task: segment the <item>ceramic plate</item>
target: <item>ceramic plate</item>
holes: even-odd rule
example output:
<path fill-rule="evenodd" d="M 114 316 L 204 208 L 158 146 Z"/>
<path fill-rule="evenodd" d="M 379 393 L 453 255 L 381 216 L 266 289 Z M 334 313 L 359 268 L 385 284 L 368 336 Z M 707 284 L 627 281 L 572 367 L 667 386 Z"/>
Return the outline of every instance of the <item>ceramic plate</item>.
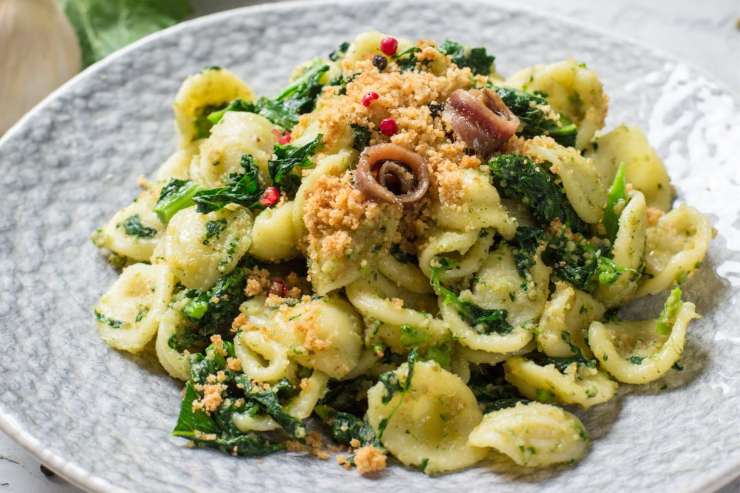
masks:
<path fill-rule="evenodd" d="M 642 47 L 545 15 L 481 1 L 419 1 L 323 2 L 257 6 L 198 19 L 152 36 L 90 68 L 37 107 L 0 141 L 0 332 L 4 353 L 0 360 L 0 427 L 72 482 L 92 491 L 222 492 L 343 491 L 435 492 L 440 491 L 554 492 L 571 491 L 705 491 L 732 479 L 740 470 L 740 309 L 737 304 L 740 287 L 740 172 L 740 106 L 728 92 L 694 69 Z M 594 439 L 591 453 L 577 466 L 533 473 L 507 467 L 501 460 L 437 479 L 395 465 L 376 479 L 366 479 L 329 461 L 282 453 L 253 461 L 185 447 L 184 441 L 169 437 L 178 409 L 180 386 L 155 366 L 107 348 L 96 334 L 90 307 L 116 276 L 87 238 L 93 230 L 135 195 L 135 177 L 152 172 L 176 146 L 171 102 L 180 83 L 188 75 L 213 64 L 233 69 L 260 93 L 274 94 L 298 62 L 330 52 L 338 43 L 371 28 L 408 37 L 451 38 L 492 49 L 503 74 L 531 64 L 575 56 L 600 73 L 611 99 L 609 127 L 623 121 L 643 126 L 665 160 L 679 197 L 708 214 L 718 231 L 705 264 L 688 284 L 685 294 L 705 317 L 692 324 L 684 358 L 685 370 L 649 386 L 623 390 L 618 399 L 595 408 L 583 418 Z M 657 301 L 644 307 L 653 316 Z"/>

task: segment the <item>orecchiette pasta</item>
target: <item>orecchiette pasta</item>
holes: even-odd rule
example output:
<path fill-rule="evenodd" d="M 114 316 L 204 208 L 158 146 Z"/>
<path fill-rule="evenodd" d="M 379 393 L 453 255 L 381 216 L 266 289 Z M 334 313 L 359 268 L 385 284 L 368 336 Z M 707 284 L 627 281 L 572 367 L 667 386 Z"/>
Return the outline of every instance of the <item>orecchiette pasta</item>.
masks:
<path fill-rule="evenodd" d="M 591 157 L 604 183 L 611 183 L 616 173 L 620 163 L 624 163 L 626 181 L 643 194 L 649 207 L 653 207 L 666 211 L 670 209 L 673 198 L 673 191 L 668 174 L 661 160 L 653 148 L 649 144 L 645 135 L 639 128 L 622 125 L 601 136 L 597 140 L 593 150 L 588 153 Z"/>
<path fill-rule="evenodd" d="M 243 155 L 248 155 L 252 157 L 264 177 L 268 177 L 267 164 L 277 140 L 273 132 L 274 126 L 270 121 L 259 115 L 243 112 L 226 112 L 218 124 L 213 127 L 208 138 L 199 146 L 199 153 L 193 160 L 190 171 L 191 178 L 198 183 L 208 187 L 222 187 L 231 174 L 242 172 L 241 160 Z"/>
<path fill-rule="evenodd" d="M 519 403 L 515 406 L 486 414 L 480 424 L 470 433 L 469 443 L 476 447 L 491 447 L 511 458 L 516 464 L 529 467 L 539 467 L 562 463 L 574 462 L 584 457 L 589 445 L 589 437 L 580 420 L 575 416 L 555 406 L 534 402 L 526 404 Z"/>
<path fill-rule="evenodd" d="M 397 378 L 402 381 L 411 380 L 408 390 L 396 393 L 389 399 L 384 386 L 380 382 L 368 391 L 368 421 L 381 439 L 383 445 L 403 463 L 410 466 L 418 466 L 425 462 L 424 472 L 433 474 L 467 467 L 483 459 L 486 454 L 486 450 L 466 444 L 468 435 L 480 422 L 482 416 L 474 395 L 459 377 L 443 369 L 433 362 L 418 362 L 413 365 L 413 374 L 407 365 L 402 365 L 396 372 Z M 381 422 L 386 424 L 381 431 Z"/>
<path fill-rule="evenodd" d="M 620 215 L 618 230 L 612 249 L 613 259 L 616 264 L 625 269 L 614 282 L 607 284 L 601 284 L 596 291 L 596 297 L 608 307 L 612 307 L 622 304 L 630 298 L 637 289 L 640 272 L 645 256 L 646 232 L 646 203 L 642 193 L 637 191 L 630 194 L 629 201 Z"/>
<path fill-rule="evenodd" d="M 659 321 L 654 320 L 636 321 L 622 321 L 605 323 L 593 321 L 589 329 L 589 344 L 593 353 L 599 361 L 602 367 L 620 382 L 636 384 L 645 384 L 661 378 L 679 360 L 684 348 L 688 326 L 692 319 L 698 318 L 694 304 L 689 302 L 680 303 L 680 298 L 674 308 L 674 316 L 665 321 L 665 331 L 658 330 Z"/>
<path fill-rule="evenodd" d="M 136 353 L 140 351 L 155 335 L 161 319 L 174 289 L 175 280 L 169 267 L 160 265 L 134 264 L 124 269 L 121 275 L 101 298 L 95 308 L 98 331 L 102 339 L 112 347 Z"/>
<path fill-rule="evenodd" d="M 440 179 L 448 182 L 448 186 L 455 189 L 457 193 L 453 196 L 441 201 L 434 212 L 437 225 L 442 228 L 464 231 L 492 228 L 506 238 L 510 239 L 514 236 L 516 229 L 516 223 L 501 204 L 499 194 L 491 183 L 490 178 L 479 170 L 467 169 L 446 172 Z"/>
<path fill-rule="evenodd" d="M 179 308 L 169 307 L 162 316 L 159 323 L 157 331 L 155 347 L 158 360 L 167 373 L 173 377 L 186 382 L 190 376 L 190 369 L 187 352 L 180 352 L 171 345 L 172 338 L 187 329 L 187 322 Z"/>
<path fill-rule="evenodd" d="M 134 261 L 144 262 L 149 260 L 162 236 L 164 227 L 152 209 L 158 198 L 158 188 L 151 184 L 131 204 L 118 211 L 105 226 L 96 231 L 93 235 L 93 241 L 98 247 L 106 249 L 116 254 Z"/>
<path fill-rule="evenodd" d="M 546 304 L 536 331 L 536 340 L 538 349 L 547 355 L 553 357 L 566 357 L 574 355 L 573 344 L 582 352 L 588 355 L 590 351 L 586 342 L 585 333 L 592 321 L 601 319 L 606 308 L 589 294 L 576 289 L 564 282 L 558 281 L 555 285 L 555 290 Z"/>
<path fill-rule="evenodd" d="M 506 80 L 507 84 L 529 91 L 539 91 L 547 95 L 547 101 L 555 110 L 565 115 L 579 127 L 576 138 L 576 147 L 582 149 L 588 144 L 596 132 L 603 127 L 608 108 L 608 99 L 603 89 L 602 83 L 594 72 L 575 60 L 571 59 L 548 65 L 536 65 L 518 72 Z"/>
<path fill-rule="evenodd" d="M 422 249 L 419 256 L 420 267 L 426 276 L 431 277 L 431 271 L 435 257 L 443 256 L 453 262 L 454 267 L 446 270 L 440 275 L 440 281 L 447 282 L 465 277 L 477 272 L 486 258 L 494 240 L 494 236 L 491 231 L 481 230 L 468 231 L 464 232 L 439 230 L 433 233 Z"/>
<path fill-rule="evenodd" d="M 588 435 L 578 418 L 549 403 L 589 408 L 613 398 L 619 383 L 648 383 L 663 376 L 682 356 L 688 323 L 698 316 L 676 286 L 656 320 L 615 321 L 626 303 L 684 283 L 703 261 L 714 232 L 707 219 L 689 206 L 672 207 L 673 191 L 665 167 L 641 130 L 626 125 L 596 136 L 604 124 L 608 99 L 596 72 L 573 60 L 526 68 L 505 80 L 496 73 L 493 54 L 451 40 L 411 42 L 371 31 L 295 68 L 287 86 L 273 96 L 255 98 L 248 86 L 230 71 L 213 67 L 186 79 L 173 104 L 181 143 L 149 181 L 140 178 L 141 195 L 92 235 L 114 266 L 129 265 L 94 308 L 100 335 L 110 346 L 137 353 L 154 342 L 158 361 L 171 376 L 186 382 L 174 435 L 238 456 L 262 456 L 282 449 L 318 451 L 304 421 L 315 415 L 336 443 L 350 448 L 352 454 L 337 461 L 366 475 L 384 469 L 389 455 L 430 475 L 460 469 L 479 462 L 494 449 L 526 467 L 541 467 L 580 460 L 588 449 Z"/>
<path fill-rule="evenodd" d="M 645 279 L 641 283 L 636 293 L 637 297 L 658 293 L 670 287 L 673 283 L 691 275 L 701 264 L 705 256 L 714 233 L 712 227 L 704 216 L 695 209 L 686 205 L 682 205 L 660 218 L 655 226 L 647 228 L 646 252 L 645 261 Z"/>
<path fill-rule="evenodd" d="M 293 215 L 295 203 L 291 201 L 279 206 L 263 210 L 255 217 L 251 235 L 252 240 L 248 253 L 259 260 L 269 262 L 275 262 L 287 260 L 298 255 L 297 246 L 298 239 L 294 228 Z"/>
<path fill-rule="evenodd" d="M 586 409 L 594 405 L 602 403 L 610 399 L 615 395 L 618 385 L 603 372 L 574 362 L 567 366 L 562 372 L 551 363 L 542 366 L 533 361 L 523 357 L 517 356 L 506 359 L 504 365 L 507 380 L 518 388 L 521 393 L 531 399 L 546 402 L 556 401 L 565 404 L 577 404 Z"/>
<path fill-rule="evenodd" d="M 199 73 L 188 77 L 181 86 L 175 98 L 174 107 L 175 116 L 180 136 L 181 147 L 186 147 L 194 140 L 201 138 L 198 134 L 198 119 L 203 117 L 206 112 L 219 109 L 235 99 L 250 100 L 254 97 L 250 88 L 233 73 L 225 69 L 215 67 L 206 69 Z"/>
<path fill-rule="evenodd" d="M 194 207 L 181 210 L 169 221 L 163 242 L 163 255 L 167 264 L 180 282 L 188 288 L 206 289 L 213 285 L 218 278 L 224 274 L 231 272 L 249 248 L 251 240 L 252 215 L 246 208 L 235 206 L 204 214 L 198 213 Z"/>

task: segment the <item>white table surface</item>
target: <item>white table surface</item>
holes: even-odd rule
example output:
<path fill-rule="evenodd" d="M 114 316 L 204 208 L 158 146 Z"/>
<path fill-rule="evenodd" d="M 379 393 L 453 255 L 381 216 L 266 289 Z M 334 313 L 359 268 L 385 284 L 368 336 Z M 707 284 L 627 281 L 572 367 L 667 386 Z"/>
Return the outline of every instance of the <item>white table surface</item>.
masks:
<path fill-rule="evenodd" d="M 740 0 L 653 0 L 649 2 L 638 0 L 603 1 L 583 0 L 559 0 L 556 5 L 550 0 L 518 0 L 517 5 L 546 8 L 562 16 L 574 18 L 585 24 L 595 26 L 659 49 L 700 68 L 740 96 Z M 41 471 L 39 462 L 0 431 L 0 493 L 80 493 L 78 489 L 67 484 L 58 477 L 47 478 Z M 257 3 L 249 0 L 192 0 L 197 16 L 230 8 Z M 723 488 L 717 493 L 740 493 L 740 478 Z M 733 424 L 740 427 L 740 422 Z"/>

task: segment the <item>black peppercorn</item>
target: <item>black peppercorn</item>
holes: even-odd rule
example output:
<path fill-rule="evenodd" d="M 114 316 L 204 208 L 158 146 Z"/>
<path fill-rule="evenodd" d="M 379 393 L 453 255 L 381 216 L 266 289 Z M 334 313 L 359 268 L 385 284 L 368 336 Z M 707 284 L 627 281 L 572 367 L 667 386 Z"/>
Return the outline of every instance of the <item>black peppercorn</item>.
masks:
<path fill-rule="evenodd" d="M 373 57 L 372 62 L 375 67 L 380 71 L 382 72 L 387 66 L 388 65 L 388 61 L 386 57 L 378 54 Z"/>

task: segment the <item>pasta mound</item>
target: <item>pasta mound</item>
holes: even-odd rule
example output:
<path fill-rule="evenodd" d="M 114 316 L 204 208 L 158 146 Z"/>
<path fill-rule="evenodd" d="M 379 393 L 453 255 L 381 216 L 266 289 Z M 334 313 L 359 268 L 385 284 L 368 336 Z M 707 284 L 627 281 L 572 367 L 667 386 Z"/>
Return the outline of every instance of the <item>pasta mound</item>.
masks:
<path fill-rule="evenodd" d="M 172 377 L 186 382 L 174 434 L 196 445 L 250 458 L 285 450 L 326 458 L 338 451 L 337 463 L 362 474 L 383 474 L 390 456 L 431 476 L 473 466 L 495 449 L 523 467 L 542 467 L 579 461 L 588 451 L 590 436 L 578 417 L 560 407 L 569 404 L 588 410 L 615 397 L 619 384 L 648 384 L 679 367 L 690 322 L 697 317 L 693 303 L 683 300 L 681 287 L 701 266 L 714 232 L 706 217 L 686 204 L 672 209 L 674 191 L 663 163 L 640 129 L 623 125 L 603 132 L 609 100 L 595 71 L 574 60 L 530 67 L 503 79 L 487 50 L 449 41 L 406 41 L 371 31 L 296 69 L 288 86 L 275 98 L 256 98 L 247 85 L 227 69 L 211 67 L 186 79 L 174 103 L 180 146 L 150 180 L 140 179 L 142 193 L 93 234 L 93 240 L 123 272 L 94 308 L 99 336 L 113 348 L 138 354 L 153 340 L 159 362 Z M 641 321 L 618 321 L 616 310 L 642 296 L 670 292 L 661 312 Z M 306 429 L 309 421 L 321 423 L 325 436 Z"/>

